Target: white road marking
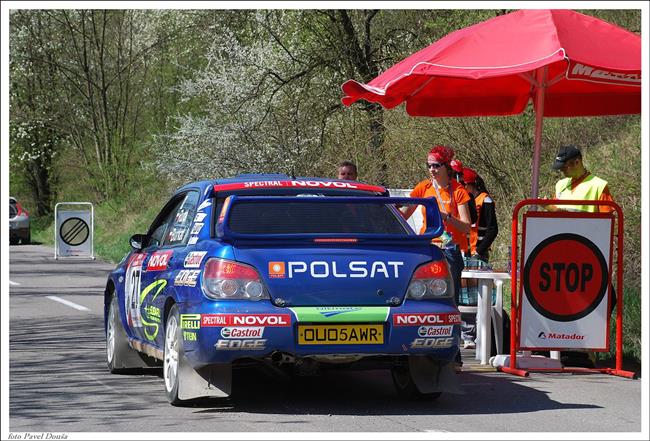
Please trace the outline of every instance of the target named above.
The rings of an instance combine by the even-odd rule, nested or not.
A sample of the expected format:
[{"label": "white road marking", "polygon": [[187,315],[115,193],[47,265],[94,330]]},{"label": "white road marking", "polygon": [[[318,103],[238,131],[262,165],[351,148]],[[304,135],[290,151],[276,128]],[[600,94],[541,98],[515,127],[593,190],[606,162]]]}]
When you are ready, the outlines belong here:
[{"label": "white road marking", "polygon": [[50,299],[61,303],[81,311],[87,311],[90,309],[86,307],[69,301],[56,296],[48,296],[46,297]]},{"label": "white road marking", "polygon": [[13,286],[19,286],[20,284],[21,283],[14,282],[10,280],[9,279],[9,284]]}]

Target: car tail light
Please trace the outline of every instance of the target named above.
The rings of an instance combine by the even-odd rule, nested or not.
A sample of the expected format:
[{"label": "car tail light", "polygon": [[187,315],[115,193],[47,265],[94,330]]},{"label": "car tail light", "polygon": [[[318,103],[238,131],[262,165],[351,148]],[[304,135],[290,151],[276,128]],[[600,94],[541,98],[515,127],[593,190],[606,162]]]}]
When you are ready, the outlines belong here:
[{"label": "car tail light", "polygon": [[269,295],[256,269],[250,266],[237,262],[222,259],[212,258],[206,262],[203,272],[202,283],[202,288],[205,295],[210,298],[219,300],[226,299],[242,299],[255,300],[268,299]]},{"label": "car tail light", "polygon": [[452,297],[454,290],[453,281],[450,275],[449,265],[446,260],[430,261],[420,266],[416,269],[407,289],[407,297],[414,300],[441,298]]},{"label": "car tail light", "polygon": [[16,202],[15,206],[16,208],[16,216],[24,215],[26,216],[29,214],[23,208],[20,204],[21,203]]}]

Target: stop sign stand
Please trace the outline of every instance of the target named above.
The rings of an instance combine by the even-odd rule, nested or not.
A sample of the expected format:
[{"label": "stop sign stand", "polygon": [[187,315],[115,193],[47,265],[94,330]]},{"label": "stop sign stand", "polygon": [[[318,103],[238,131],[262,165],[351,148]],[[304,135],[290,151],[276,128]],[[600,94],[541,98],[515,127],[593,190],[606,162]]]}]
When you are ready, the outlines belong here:
[{"label": "stop sign stand", "polygon": [[[512,324],[510,354],[498,355],[490,361],[497,370],[519,376],[527,376],[532,372],[601,373],[636,379],[636,373],[622,370],[623,320],[623,214],[619,205],[609,201],[526,199],[516,205],[512,220],[512,248],[511,309]],[[591,368],[563,367],[559,360],[538,355],[531,355],[531,350],[573,350],[577,348],[604,352],[609,350],[609,322],[611,298],[611,276],[614,240],[616,245],[616,359],[615,368]],[[572,205],[610,206],[614,210],[611,214],[577,211],[539,212],[535,206]],[[524,216],[524,220],[546,228],[532,228],[527,233],[525,224],[520,248],[519,213],[526,206],[533,206]],[[554,228],[568,222],[580,225],[579,229],[564,231],[554,234]],[[527,241],[533,244],[525,249]],[[617,228],[614,234],[614,220]]]}]

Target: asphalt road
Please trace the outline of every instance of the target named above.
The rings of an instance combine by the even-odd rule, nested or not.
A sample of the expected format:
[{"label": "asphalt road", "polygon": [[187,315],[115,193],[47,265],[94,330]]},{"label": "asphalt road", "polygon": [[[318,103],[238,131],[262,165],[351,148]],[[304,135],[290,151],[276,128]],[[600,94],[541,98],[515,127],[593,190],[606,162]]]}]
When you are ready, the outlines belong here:
[{"label": "asphalt road", "polygon": [[52,248],[36,245],[10,246],[9,429],[13,433],[36,432],[420,432],[641,432],[641,397],[642,381],[597,374],[580,375],[535,373],[526,379],[470,366],[458,376],[464,391],[462,395],[444,394],[437,402],[409,402],[398,399],[387,371],[333,373],[297,382],[280,381],[254,369],[234,374],[234,397],[219,401],[209,401],[190,408],[172,407],[166,402],[161,371],[154,369],[143,375],[111,375],[106,368],[104,341],[102,295],[107,273],[114,265],[98,261],[54,260]]}]

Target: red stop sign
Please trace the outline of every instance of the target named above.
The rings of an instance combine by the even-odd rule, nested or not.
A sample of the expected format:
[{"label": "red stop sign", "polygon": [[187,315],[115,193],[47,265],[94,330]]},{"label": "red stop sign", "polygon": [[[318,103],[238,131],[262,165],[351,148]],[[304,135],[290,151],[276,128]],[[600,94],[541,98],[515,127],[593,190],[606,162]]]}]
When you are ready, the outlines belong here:
[{"label": "red stop sign", "polygon": [[606,293],[608,282],[608,268],[604,257],[596,245],[585,237],[569,232],[552,236],[539,243],[530,254],[524,267],[523,282],[527,298],[535,310],[547,318],[557,321],[574,321],[587,315],[599,305]]}]

